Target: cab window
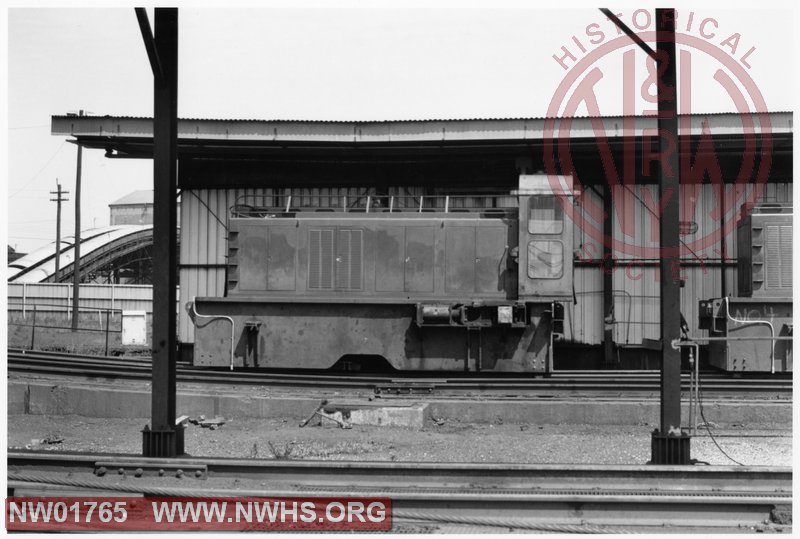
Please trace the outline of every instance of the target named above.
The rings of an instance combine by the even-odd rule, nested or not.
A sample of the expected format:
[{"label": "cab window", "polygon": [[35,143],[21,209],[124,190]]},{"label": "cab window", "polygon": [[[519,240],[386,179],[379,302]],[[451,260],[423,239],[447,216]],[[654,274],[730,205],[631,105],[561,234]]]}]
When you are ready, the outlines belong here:
[{"label": "cab window", "polygon": [[557,279],[562,277],[564,269],[564,262],[563,245],[561,241],[551,240],[542,241],[536,240],[531,240],[528,244],[528,267],[527,269],[528,277],[532,279]]},{"label": "cab window", "polygon": [[563,210],[556,197],[548,195],[538,195],[529,197],[528,230],[529,234],[561,234],[563,231]]}]

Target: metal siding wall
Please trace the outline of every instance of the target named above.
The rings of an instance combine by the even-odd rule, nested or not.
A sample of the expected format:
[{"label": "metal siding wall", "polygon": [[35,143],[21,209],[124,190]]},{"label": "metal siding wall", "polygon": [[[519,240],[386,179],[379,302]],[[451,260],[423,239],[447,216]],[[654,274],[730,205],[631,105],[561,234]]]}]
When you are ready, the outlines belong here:
[{"label": "metal siding wall", "polygon": [[[660,339],[660,290],[657,266],[633,267],[628,273],[624,267],[617,269],[614,276],[615,304],[615,341],[620,344],[641,344],[643,338]],[[706,184],[699,186],[681,186],[682,220],[691,220],[697,223],[697,233],[680,236],[684,243],[681,249],[683,257],[717,260],[721,257],[719,219],[715,214],[720,195],[719,186]],[[632,191],[636,194],[621,195],[622,187],[616,187],[615,203],[619,203],[634,224],[628,231],[634,234],[625,237],[629,252],[614,252],[617,258],[624,261],[650,255],[646,250],[658,246],[659,222],[642,202],[650,204],[652,208],[658,207],[658,194],[652,186],[633,186]],[[681,291],[681,309],[692,334],[699,334],[697,306],[698,300],[722,296],[721,269],[718,265],[684,267],[685,286]],[[760,202],[791,203],[791,184],[767,184]],[[726,187],[727,201],[742,201],[750,187],[735,185]],[[725,236],[726,255],[729,260],[736,260],[736,230]],[[727,268],[726,273],[727,294],[736,295],[736,268]],[[736,207],[728,210],[727,217],[739,220],[742,208]],[[622,231],[616,213],[614,227],[615,238],[621,238]],[[594,315],[602,318],[602,303]],[[695,205],[692,213],[690,203]]]},{"label": "metal siding wall", "polygon": [[[301,197],[303,205],[339,205],[344,194],[350,198],[375,193],[371,188],[321,188],[308,190],[292,189],[267,189],[185,190],[181,198],[181,264],[226,264],[226,230],[200,201],[206,202],[223,223],[227,223],[228,210],[241,195],[270,196],[274,194],[290,194]],[[615,307],[615,341],[620,344],[641,344],[643,338],[660,339],[658,270],[656,266],[627,268],[622,266],[614,273]],[[577,305],[567,302],[566,309],[565,338],[587,344],[601,344],[603,335],[602,272],[597,267],[577,267],[574,274]],[[624,197],[622,190],[628,187],[617,186],[614,199],[633,221],[624,240],[633,247],[626,252],[616,252],[615,256],[622,261],[639,259],[646,254],[645,248],[658,248],[658,220],[642,202],[648,203],[655,212],[658,205],[658,193],[654,186],[634,186]],[[187,343],[194,342],[194,329],[184,306],[194,296],[223,296],[225,288],[225,268],[203,268],[181,268],[180,283],[183,294],[180,301],[179,340]],[[681,292],[683,313],[693,334],[697,332],[697,301],[721,295],[721,271],[719,267],[689,267],[685,269],[686,285]],[[716,185],[706,185],[681,190],[683,208],[695,203],[695,212],[690,218],[685,208],[680,218],[697,221],[698,230],[694,235],[681,237],[687,243],[718,229],[718,220],[711,216],[720,196]],[[582,227],[574,226],[575,247],[583,258],[601,258],[603,249],[597,238]],[[586,188],[575,208],[578,215],[600,231],[603,225],[590,215],[586,208],[602,208],[602,199],[593,191]],[[763,202],[792,202],[792,184],[768,184],[764,190]],[[390,196],[417,197],[425,193],[425,188],[392,186],[387,190]],[[691,247],[698,256],[719,257],[719,235],[707,245]],[[735,231],[725,237],[727,257],[733,261],[736,257]],[[726,271],[727,293],[736,294],[736,269],[730,267]],[[741,200],[745,186],[727,186],[728,200]],[[614,213],[614,235],[622,239],[618,213]],[[412,205],[411,200],[402,200],[397,205]],[[691,256],[691,251],[683,247],[683,256]],[[729,216],[741,211],[729,208]]]},{"label": "metal siding wall", "polygon": [[[152,312],[152,286],[145,285],[81,284],[80,289],[79,306],[81,310],[105,309],[134,310]],[[34,305],[37,305],[37,310],[50,311],[71,311],[72,283],[9,283],[7,293],[8,302],[7,311],[22,311],[22,304],[24,299],[28,313]]]},{"label": "metal siding wall", "polygon": [[[602,209],[603,203],[601,196],[606,190],[602,187],[596,187],[597,192],[591,189],[585,189],[575,201],[573,207],[575,218],[573,225],[573,244],[575,249],[580,251],[580,258],[600,258],[602,254],[602,243],[598,236],[603,229],[602,216],[596,214],[596,209]],[[588,232],[592,228],[596,230],[595,234]]]},{"label": "metal siding wall", "polygon": [[[602,313],[603,293],[603,274],[597,267],[576,267],[574,271],[575,295],[576,304],[567,301],[566,308],[565,336],[567,340],[588,344],[602,344],[604,326]],[[574,247],[581,259],[599,259],[602,255],[602,242],[598,239],[598,234],[589,232],[593,228],[597,231],[603,231],[602,216],[597,215],[596,209],[604,206],[600,195],[604,195],[604,188],[598,187],[596,192],[591,189],[585,189],[575,201],[574,207],[573,237]]]},{"label": "metal siding wall", "polygon": [[575,269],[575,297],[578,303],[566,302],[565,309],[565,337],[568,340],[588,344],[601,344],[603,336],[602,301],[602,273],[595,268],[588,268],[580,267]]}]

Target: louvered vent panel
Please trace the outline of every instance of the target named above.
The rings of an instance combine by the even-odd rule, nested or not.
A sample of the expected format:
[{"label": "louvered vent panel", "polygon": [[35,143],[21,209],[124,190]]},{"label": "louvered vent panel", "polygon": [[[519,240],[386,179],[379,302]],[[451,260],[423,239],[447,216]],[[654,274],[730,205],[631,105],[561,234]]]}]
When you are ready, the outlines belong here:
[{"label": "louvered vent panel", "polygon": [[792,285],[792,226],[785,226],[771,225],[766,227],[766,258],[765,262],[766,288],[773,289],[785,288],[790,289]]},{"label": "louvered vent panel", "polygon": [[362,285],[362,267],[363,263],[362,248],[362,230],[340,229],[337,234],[336,279],[336,289],[361,289]]},{"label": "louvered vent panel", "polygon": [[765,270],[766,288],[775,288],[780,287],[780,264],[781,260],[780,245],[780,227],[776,226],[766,226],[765,251],[766,251]]},{"label": "louvered vent panel", "polygon": [[362,252],[362,230],[352,230],[350,236],[350,251],[351,255],[349,286],[350,289],[362,289],[362,284],[363,259]]},{"label": "louvered vent panel", "polygon": [[309,289],[329,289],[333,288],[334,263],[333,256],[333,230],[318,230],[311,229],[309,233]]},{"label": "louvered vent panel", "polygon": [[779,251],[781,257],[779,262],[781,286],[788,289],[792,288],[792,253],[793,235],[791,226],[780,226],[780,241],[781,247]]},{"label": "louvered vent panel", "polygon": [[351,260],[350,245],[350,231],[339,229],[337,235],[336,277],[336,289],[347,289],[349,280]]}]

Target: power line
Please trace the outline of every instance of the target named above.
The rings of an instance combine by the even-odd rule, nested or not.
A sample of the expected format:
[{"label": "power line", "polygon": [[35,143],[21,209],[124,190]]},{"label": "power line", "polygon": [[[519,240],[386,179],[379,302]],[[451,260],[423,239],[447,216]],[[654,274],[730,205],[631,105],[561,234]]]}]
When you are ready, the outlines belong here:
[{"label": "power line", "polygon": [[60,151],[66,143],[65,139],[58,148],[50,157],[42,168],[32,177],[20,188],[12,194],[9,195],[9,198],[12,198],[21,192],[35,179],[41,174],[50,163]]}]

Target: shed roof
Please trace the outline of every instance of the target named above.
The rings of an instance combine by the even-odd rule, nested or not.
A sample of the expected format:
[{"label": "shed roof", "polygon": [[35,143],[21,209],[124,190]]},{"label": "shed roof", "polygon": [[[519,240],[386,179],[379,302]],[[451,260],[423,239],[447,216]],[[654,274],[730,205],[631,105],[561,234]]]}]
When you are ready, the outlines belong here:
[{"label": "shed roof", "polygon": [[[178,119],[178,138],[182,141],[266,142],[359,143],[450,142],[508,140],[535,141],[564,135],[566,128],[570,138],[595,137],[599,129],[608,137],[623,137],[627,128],[639,134],[645,129],[657,128],[656,116],[608,116],[604,117],[455,119],[364,121],[242,120],[238,119]],[[792,133],[792,112],[781,111],[761,114],[722,113],[679,115],[681,134],[697,135],[706,130],[713,135],[740,135],[749,131],[757,133],[766,128],[773,133]],[[147,117],[80,116],[52,116],[51,135],[85,138],[101,137],[107,140],[119,138],[153,138],[153,118]]]},{"label": "shed roof", "polygon": [[109,206],[137,205],[146,204],[153,204],[154,198],[154,190],[138,190],[128,194],[117,200],[109,204]]}]

